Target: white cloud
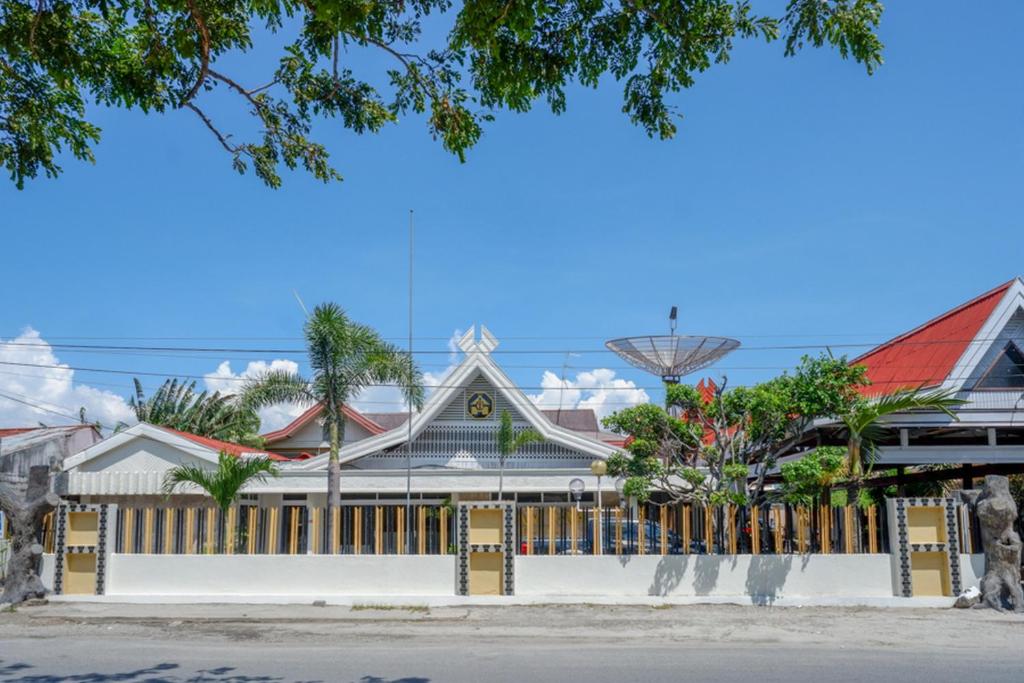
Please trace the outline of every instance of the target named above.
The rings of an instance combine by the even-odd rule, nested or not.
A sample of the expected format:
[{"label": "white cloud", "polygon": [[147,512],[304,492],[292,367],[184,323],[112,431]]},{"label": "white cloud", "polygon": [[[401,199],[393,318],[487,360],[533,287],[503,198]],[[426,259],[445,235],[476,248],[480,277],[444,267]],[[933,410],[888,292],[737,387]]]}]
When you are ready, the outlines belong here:
[{"label": "white cloud", "polygon": [[527,395],[533,403],[542,409],[573,408],[588,408],[594,410],[599,419],[619,410],[635,405],[649,402],[650,398],[644,389],[638,388],[633,381],[617,378],[614,369],[598,368],[591,371],[577,372],[575,379],[562,379],[552,371],[545,371],[541,380],[542,393]]},{"label": "white cloud", "polygon": [[[106,427],[114,427],[118,422],[135,423],[134,414],[124,398],[116,393],[73,381],[76,372],[60,361],[49,344],[33,328],[27,328],[19,336],[11,340],[0,339],[0,361],[7,363],[20,363],[28,366],[8,365],[0,366],[0,393],[13,397],[16,401],[0,397],[0,426],[35,426],[39,423],[59,425],[73,424],[83,406],[86,410],[86,419],[91,422],[97,420]],[[23,401],[55,412],[50,412],[18,401]],[[70,420],[53,413],[60,413],[74,417]],[[60,366],[56,367],[35,367],[31,366]],[[125,389],[130,386],[126,380]]]},{"label": "white cloud", "polygon": [[[262,360],[249,362],[245,369],[239,373],[233,372],[229,361],[221,362],[215,371],[204,375],[205,384],[208,390],[224,393],[237,393],[242,388],[243,380],[257,377],[269,371],[282,371],[296,373],[300,369],[297,362],[286,359],[275,359],[268,363]],[[261,409],[259,413],[261,421],[261,432],[273,431],[289,424],[308,407],[295,404],[281,404]]]}]

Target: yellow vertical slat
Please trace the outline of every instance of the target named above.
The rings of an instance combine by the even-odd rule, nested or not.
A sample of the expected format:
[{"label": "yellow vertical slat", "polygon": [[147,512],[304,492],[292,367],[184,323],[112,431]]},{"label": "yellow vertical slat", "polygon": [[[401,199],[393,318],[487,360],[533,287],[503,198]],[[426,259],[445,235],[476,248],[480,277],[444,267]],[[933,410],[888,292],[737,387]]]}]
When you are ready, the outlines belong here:
[{"label": "yellow vertical slat", "polygon": [[688,504],[681,507],[683,517],[682,521],[683,539],[683,553],[689,554],[690,552],[692,536],[691,521],[691,508]]},{"label": "yellow vertical slat", "polygon": [[143,554],[153,554],[153,521],[154,509],[151,507],[146,507],[143,511]]},{"label": "yellow vertical slat", "polygon": [[577,523],[577,510],[574,508],[570,508],[570,544],[571,554],[575,555],[577,551],[577,531],[576,527]]},{"label": "yellow vertical slat", "polygon": [[526,508],[526,536],[525,540],[526,550],[526,554],[530,555],[534,554],[534,514],[535,508]]},{"label": "yellow vertical slat", "polygon": [[217,510],[214,508],[207,508],[206,513],[206,546],[208,554],[212,554],[216,552],[216,520]]},{"label": "yellow vertical slat", "polygon": [[446,506],[442,506],[440,509],[440,555],[446,555],[448,551],[448,510]]},{"label": "yellow vertical slat", "polygon": [[195,509],[190,507],[185,509],[184,532],[184,541],[183,552],[186,554],[194,554],[195,550],[193,546],[194,530],[194,521]]},{"label": "yellow vertical slat", "polygon": [[831,507],[827,504],[821,506],[819,512],[819,520],[820,542],[821,546],[820,553],[828,555],[831,551]]},{"label": "yellow vertical slat", "polygon": [[638,509],[637,540],[638,545],[637,552],[640,556],[646,554],[645,542],[646,532],[646,511],[644,506],[642,506]]},{"label": "yellow vertical slat", "polygon": [[164,554],[170,555],[174,553],[174,548],[176,521],[176,508],[167,508],[165,511],[164,536]]},{"label": "yellow vertical slat", "polygon": [[330,539],[330,550],[331,554],[338,554],[339,552],[342,535],[342,509],[339,507],[333,509],[331,513],[333,517],[332,537]]},{"label": "yellow vertical slat", "polygon": [[267,554],[279,554],[279,549],[278,536],[279,528],[280,506],[272,506],[267,511],[267,518],[268,522],[267,535]]},{"label": "yellow vertical slat", "polygon": [[774,532],[775,550],[776,554],[783,554],[784,549],[783,545],[784,541],[784,530],[785,520],[784,509],[778,508],[774,508],[772,512],[775,518],[775,528]]},{"label": "yellow vertical slat", "polygon": [[868,510],[868,518],[869,552],[873,554],[878,552],[877,535],[877,510],[875,506],[871,506]]},{"label": "yellow vertical slat", "polygon": [[622,511],[621,507],[615,508],[615,549],[616,555],[622,555]]},{"label": "yellow vertical slat", "polygon": [[554,507],[548,507],[548,555],[555,555],[555,541],[556,521],[555,516],[558,510]]},{"label": "yellow vertical slat", "polygon": [[667,509],[664,505],[659,508],[659,537],[660,555],[668,555],[667,538]]},{"label": "yellow vertical slat", "polygon": [[288,524],[288,537],[286,545],[288,554],[292,555],[297,554],[298,550],[299,525],[298,508],[293,506],[290,509]]},{"label": "yellow vertical slat", "polygon": [[729,517],[730,550],[730,554],[735,555],[738,553],[738,537],[737,518],[738,510],[737,505],[729,504],[727,508],[727,513]]},{"label": "yellow vertical slat", "polygon": [[600,510],[594,508],[592,513],[593,517],[592,522],[592,532],[594,540],[592,544],[592,552],[595,556],[601,554],[603,542],[600,530],[601,518]]},{"label": "yellow vertical slat", "polygon": [[845,529],[846,531],[844,535],[845,545],[845,550],[847,554],[852,554],[854,551],[854,524],[853,509],[851,505],[846,505],[844,511],[844,517]]},{"label": "yellow vertical slat", "polygon": [[405,541],[406,529],[405,510],[404,506],[396,509],[396,550],[397,554],[404,554],[405,550]]},{"label": "yellow vertical slat", "polygon": [[320,532],[319,534],[321,508],[309,508],[309,521],[308,525],[309,531],[309,539],[307,545],[309,554],[320,554]]},{"label": "yellow vertical slat", "polygon": [[757,555],[760,554],[760,523],[759,506],[756,505],[751,508],[750,522],[751,526],[751,550],[753,555]]},{"label": "yellow vertical slat", "polygon": [[250,556],[256,553],[256,546],[258,538],[258,508],[255,506],[249,506],[248,511],[247,539],[247,552]]},{"label": "yellow vertical slat", "polygon": [[374,515],[375,523],[375,528],[374,551],[376,555],[381,555],[383,552],[383,508],[380,506],[376,506]]},{"label": "yellow vertical slat", "polygon": [[225,536],[224,540],[225,554],[231,555],[235,553],[235,543],[237,535],[236,531],[237,523],[238,509],[235,504],[228,508],[225,523]]},{"label": "yellow vertical slat", "polygon": [[353,508],[353,536],[354,554],[359,555],[361,552],[362,540],[362,506],[357,506]]},{"label": "yellow vertical slat", "polygon": [[122,547],[125,553],[135,553],[134,540],[134,531],[133,527],[134,509],[129,507],[124,509],[123,518],[123,532]]},{"label": "yellow vertical slat", "polygon": [[705,548],[707,553],[711,554],[715,552],[714,547],[714,529],[713,508],[709,506],[704,506],[704,516]]},{"label": "yellow vertical slat", "polygon": [[417,509],[417,521],[418,539],[417,546],[419,555],[426,555],[426,510],[425,506],[421,505]]}]

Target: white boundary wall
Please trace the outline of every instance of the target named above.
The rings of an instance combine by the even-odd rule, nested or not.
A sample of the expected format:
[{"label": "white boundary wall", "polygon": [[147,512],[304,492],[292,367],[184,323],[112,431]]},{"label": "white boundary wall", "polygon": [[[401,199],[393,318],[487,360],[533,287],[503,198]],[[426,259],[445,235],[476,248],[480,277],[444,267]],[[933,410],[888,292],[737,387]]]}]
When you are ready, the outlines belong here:
[{"label": "white boundary wall", "polygon": [[113,554],[109,556],[107,595],[180,595],[269,596],[305,595],[454,595],[455,556],[362,556],[282,555],[145,555]]},{"label": "white boundary wall", "polygon": [[[889,554],[870,555],[604,556],[520,556],[516,558],[516,595],[527,597],[644,597],[648,596],[709,597],[749,597],[753,603],[766,604],[783,597],[893,597]],[[108,563],[107,595],[116,600],[116,596],[261,596],[451,596],[455,594],[455,556],[178,555],[137,555],[111,554]],[[977,586],[984,569],[984,555],[960,555],[963,587]],[[46,586],[52,586],[54,555],[43,557],[42,577]]]},{"label": "white boundary wall", "polygon": [[889,554],[871,555],[740,555],[732,556],[710,555],[599,557],[516,557],[517,593],[521,595],[537,594],[645,596],[749,596],[755,602],[769,603],[784,596],[893,597]]}]

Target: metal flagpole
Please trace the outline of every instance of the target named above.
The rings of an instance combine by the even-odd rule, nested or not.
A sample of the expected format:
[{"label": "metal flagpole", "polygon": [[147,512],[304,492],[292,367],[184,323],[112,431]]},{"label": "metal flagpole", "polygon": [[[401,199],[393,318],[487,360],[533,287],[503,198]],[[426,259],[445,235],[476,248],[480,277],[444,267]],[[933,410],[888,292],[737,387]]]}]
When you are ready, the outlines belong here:
[{"label": "metal flagpole", "polygon": [[[411,460],[412,418],[413,406],[411,402],[413,376],[410,374],[407,390],[408,394],[407,402],[408,408],[407,423],[406,466],[407,471],[406,482],[406,508],[405,521],[406,555],[411,554],[411,531],[412,527],[411,502]],[[408,351],[411,370],[414,361],[413,356],[413,256],[414,234],[413,209],[409,210],[409,229],[408,298]]]}]

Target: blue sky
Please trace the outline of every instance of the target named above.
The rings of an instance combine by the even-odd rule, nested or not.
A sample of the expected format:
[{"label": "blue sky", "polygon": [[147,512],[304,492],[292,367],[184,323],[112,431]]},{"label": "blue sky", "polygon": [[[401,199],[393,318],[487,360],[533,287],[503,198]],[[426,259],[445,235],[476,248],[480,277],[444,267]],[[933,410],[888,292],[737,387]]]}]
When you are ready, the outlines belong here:
[{"label": "blue sky", "polygon": [[[415,327],[424,370],[439,374],[449,362],[446,340],[457,330],[482,321],[503,341],[499,360],[518,384],[538,388],[546,370],[596,388],[609,385],[610,373],[576,375],[604,368],[656,398],[655,382],[602,350],[606,337],[663,332],[668,306],[680,306],[680,332],[739,336],[745,346],[710,372],[740,384],[765,379],[794,364],[802,351],[757,347],[831,344],[852,354],[902,331],[1023,272],[1020,243],[1024,170],[1024,85],[1017,27],[1024,21],[1024,3],[1005,0],[982,3],[891,3],[883,19],[886,64],[873,76],[828,50],[812,50],[784,59],[781,45],[741,44],[728,65],[714,67],[675,100],[685,116],[675,141],[650,140],[621,114],[621,85],[609,80],[600,90],[572,89],[567,113],[556,118],[541,107],[524,116],[501,111],[465,164],[444,152],[414,115],[376,136],[359,137],[325,123],[318,127],[346,181],[327,185],[289,173],[278,192],[231,171],[230,161],[197,120],[183,111],[160,115],[94,110],[103,134],[95,166],[67,160],[63,177],[32,181],[24,191],[0,184],[4,252],[0,339],[9,341],[31,328],[46,342],[130,343],[260,348],[296,348],[302,317],[293,290],[308,304],[331,299],[390,338],[406,336],[407,210],[417,212]],[[80,404],[107,421],[123,410],[109,393],[127,394],[131,376],[89,372],[57,373],[9,366],[0,373],[0,389],[73,413]],[[226,360],[237,374],[252,361],[302,357],[284,354],[97,354],[57,348],[6,346],[2,361],[23,361],[29,352],[73,366],[204,376]],[[604,408],[638,398],[636,391],[570,394]],[[33,420],[31,408],[0,399],[0,426]],[[365,69],[383,68],[378,58],[353,56]],[[245,123],[215,106],[227,127]],[[375,410],[399,409],[384,395]]]}]

